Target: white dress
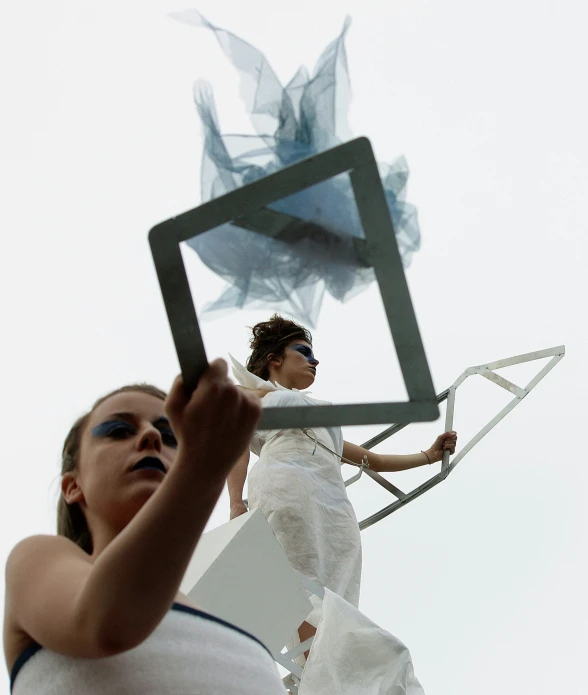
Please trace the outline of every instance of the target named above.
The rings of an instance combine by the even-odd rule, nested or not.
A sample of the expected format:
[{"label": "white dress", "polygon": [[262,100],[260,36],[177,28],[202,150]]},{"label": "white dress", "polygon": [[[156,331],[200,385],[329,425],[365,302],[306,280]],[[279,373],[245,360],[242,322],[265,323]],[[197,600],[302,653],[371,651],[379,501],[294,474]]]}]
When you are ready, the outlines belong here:
[{"label": "white dress", "polygon": [[60,654],[35,643],[26,648],[17,659],[11,673],[11,695],[277,695],[284,695],[284,688],[273,659],[266,647],[254,637],[237,627],[202,611],[174,603],[170,610],[148,638],[135,648],[114,656],[99,658],[77,658]]},{"label": "white dress", "polygon": [[322,608],[322,614],[308,660],[304,668],[299,689],[299,695],[424,695],[424,691],[414,672],[411,654],[402,641],[376,624],[338,596],[326,590]]},{"label": "white dress", "polygon": [[[262,510],[289,560],[295,569],[342,597],[353,606],[357,606],[359,599],[361,567],[361,540],[357,519],[346,492],[341,472],[340,457],[343,447],[341,427],[309,429],[310,438],[301,429],[258,431],[251,442],[251,451],[260,458],[250,471],[248,482],[249,507]],[[286,389],[251,374],[233,358],[234,373],[239,382],[250,388],[265,388],[269,391],[262,399],[263,408],[306,405],[310,407],[322,403],[299,391]],[[322,444],[337,454],[324,450],[318,443]]]},{"label": "white dress", "polygon": [[[358,523],[345,489],[338,456],[323,449],[319,443],[341,456],[343,444],[341,428],[313,428],[310,439],[301,429],[258,431],[251,442],[251,450],[260,457],[249,473],[249,507],[262,510],[291,564],[303,574],[315,580],[327,589],[323,601],[309,594],[314,609],[305,620],[318,628],[300,683],[299,695],[425,695],[414,673],[410,653],[402,642],[358,611],[361,565],[361,543]],[[232,357],[234,376],[244,387],[269,390],[262,400],[262,407],[292,406],[325,404],[299,391],[286,389],[251,374]],[[296,633],[288,646],[290,650],[300,642]],[[303,666],[305,660],[302,655],[295,660]]]}]

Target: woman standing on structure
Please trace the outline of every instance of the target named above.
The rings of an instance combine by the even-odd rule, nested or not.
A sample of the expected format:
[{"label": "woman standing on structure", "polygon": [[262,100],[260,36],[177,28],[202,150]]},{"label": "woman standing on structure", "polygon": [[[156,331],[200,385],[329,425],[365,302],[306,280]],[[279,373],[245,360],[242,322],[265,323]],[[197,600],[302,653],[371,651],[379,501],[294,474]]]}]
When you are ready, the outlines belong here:
[{"label": "woman standing on structure", "polygon": [[[360,465],[366,458],[370,469],[377,472],[397,472],[441,461],[445,449],[454,454],[457,436],[455,432],[445,432],[425,451],[410,455],[385,455],[375,453],[343,440],[340,426],[325,428],[276,430],[256,432],[249,449],[260,458],[249,474],[248,487],[249,507],[262,510],[289,560],[295,569],[341,596],[354,606],[358,606],[361,569],[361,543],[359,527],[353,508],[347,496],[340,469],[342,459]],[[321,403],[302,392],[314,382],[318,363],[312,351],[312,337],[309,331],[295,322],[274,315],[270,320],[254,325],[247,370],[233,359],[233,373],[241,385],[257,394],[263,407],[312,406]],[[242,497],[250,456],[248,448],[228,476],[232,519],[247,511]],[[313,634],[317,616],[311,616],[299,631],[301,642]]]}]

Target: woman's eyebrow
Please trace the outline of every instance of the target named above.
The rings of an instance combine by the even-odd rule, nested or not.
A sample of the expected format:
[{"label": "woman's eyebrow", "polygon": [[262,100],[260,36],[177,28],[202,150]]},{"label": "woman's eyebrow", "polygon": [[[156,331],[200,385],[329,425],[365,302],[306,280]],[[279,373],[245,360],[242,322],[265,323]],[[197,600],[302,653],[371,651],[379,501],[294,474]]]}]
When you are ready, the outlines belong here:
[{"label": "woman's eyebrow", "polygon": [[[101,422],[103,423],[116,420],[123,420],[129,422],[136,422],[138,418],[135,413],[127,412],[119,412],[108,415]],[[171,427],[168,418],[163,416],[160,416],[151,423],[157,427]]]},{"label": "woman's eyebrow", "polygon": [[136,415],[132,413],[128,412],[118,412],[109,415],[102,420],[102,422],[106,422],[114,420],[121,420],[132,421],[136,420]]}]

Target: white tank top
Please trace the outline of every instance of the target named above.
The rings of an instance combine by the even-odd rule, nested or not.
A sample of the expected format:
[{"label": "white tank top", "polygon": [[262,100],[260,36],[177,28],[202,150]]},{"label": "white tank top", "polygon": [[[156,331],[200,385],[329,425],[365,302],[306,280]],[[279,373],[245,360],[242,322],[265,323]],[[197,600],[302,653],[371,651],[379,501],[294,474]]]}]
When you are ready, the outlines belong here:
[{"label": "white tank top", "polygon": [[273,659],[266,647],[255,637],[233,625],[201,611],[175,603],[160,624],[146,640],[137,647],[115,656],[92,659],[75,658],[57,653],[33,643],[18,656],[11,673],[11,695],[233,695],[284,695],[284,688]]}]

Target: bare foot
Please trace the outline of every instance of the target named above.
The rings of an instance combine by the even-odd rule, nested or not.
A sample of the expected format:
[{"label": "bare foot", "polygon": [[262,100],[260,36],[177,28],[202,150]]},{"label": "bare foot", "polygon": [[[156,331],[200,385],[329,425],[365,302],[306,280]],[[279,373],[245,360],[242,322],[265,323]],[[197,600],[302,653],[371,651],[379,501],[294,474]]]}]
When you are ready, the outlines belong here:
[{"label": "bare foot", "polygon": [[[303,622],[298,630],[300,641],[302,643],[316,634],[316,628],[307,622]],[[306,659],[308,659],[310,649],[304,652],[304,654]]]}]

